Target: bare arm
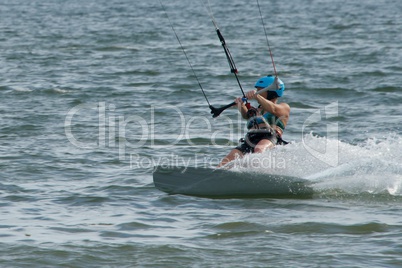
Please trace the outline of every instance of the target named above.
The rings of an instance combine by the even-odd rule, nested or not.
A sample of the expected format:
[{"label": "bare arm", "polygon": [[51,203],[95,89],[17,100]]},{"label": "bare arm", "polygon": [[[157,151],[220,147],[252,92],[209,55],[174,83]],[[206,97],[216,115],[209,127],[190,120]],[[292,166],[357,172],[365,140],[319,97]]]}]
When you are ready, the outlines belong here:
[{"label": "bare arm", "polygon": [[263,110],[272,114],[280,118],[286,124],[288,120],[290,112],[290,107],[288,104],[284,103],[277,104],[265,98],[259,94],[254,94],[257,92],[254,90],[252,91],[247,92],[246,96],[250,99],[256,99],[257,101],[261,106]]},{"label": "bare arm", "polygon": [[290,107],[288,104],[284,103],[277,104],[271,101],[266,99],[260,95],[256,95],[255,99],[256,99],[259,104],[260,104],[264,111],[266,111],[278,117],[283,118],[283,117],[287,118],[289,115],[290,111]]},{"label": "bare arm", "polygon": [[240,113],[244,119],[247,119],[247,112],[248,110],[246,106],[243,102],[242,97],[240,97],[235,99],[235,103],[237,104],[237,107]]}]

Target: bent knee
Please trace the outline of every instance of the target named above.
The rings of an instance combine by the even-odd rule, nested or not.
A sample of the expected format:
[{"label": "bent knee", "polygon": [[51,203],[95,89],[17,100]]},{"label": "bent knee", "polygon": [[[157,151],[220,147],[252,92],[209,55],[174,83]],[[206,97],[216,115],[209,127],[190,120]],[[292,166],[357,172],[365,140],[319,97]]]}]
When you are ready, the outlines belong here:
[{"label": "bent knee", "polygon": [[273,148],[274,146],[274,144],[269,140],[264,140],[257,144],[257,145],[254,150],[254,153],[262,153],[268,149]]}]

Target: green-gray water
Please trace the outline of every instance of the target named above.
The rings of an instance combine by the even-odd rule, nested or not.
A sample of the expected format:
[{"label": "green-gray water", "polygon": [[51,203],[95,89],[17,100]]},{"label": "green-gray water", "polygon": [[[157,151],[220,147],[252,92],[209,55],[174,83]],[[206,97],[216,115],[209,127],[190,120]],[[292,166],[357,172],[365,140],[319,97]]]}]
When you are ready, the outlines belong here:
[{"label": "green-gray water", "polygon": [[[99,0],[69,1],[54,0],[12,1],[2,0],[0,4],[0,97],[0,238],[0,267],[402,267],[402,261],[402,152],[401,122],[402,46],[402,2],[396,0],[324,1],[260,1],[268,35],[279,75],[287,86],[283,100],[292,106],[290,121],[283,138],[293,143],[264,154],[250,156],[244,161],[267,159],[266,165],[275,172],[313,180],[314,197],[306,199],[249,198],[245,199],[212,199],[166,194],[155,189],[152,182],[152,169],[155,164],[214,166],[246,132],[235,109],[229,109],[216,119],[211,118],[207,104],[158,1]],[[217,106],[230,103],[240,92],[205,7],[198,1],[164,1],[168,13],[211,104]],[[234,57],[244,90],[251,90],[258,77],[273,72],[257,3],[252,1],[210,1],[211,9]]]}]

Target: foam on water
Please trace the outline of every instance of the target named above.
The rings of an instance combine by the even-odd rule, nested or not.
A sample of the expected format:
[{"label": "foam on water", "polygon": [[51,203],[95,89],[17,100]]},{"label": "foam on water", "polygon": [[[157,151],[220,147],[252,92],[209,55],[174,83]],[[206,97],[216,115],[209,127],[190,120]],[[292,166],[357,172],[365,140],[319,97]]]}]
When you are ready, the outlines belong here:
[{"label": "foam on water", "polygon": [[315,190],[319,191],[338,190],[352,194],[368,193],[375,194],[387,193],[393,195],[402,195],[402,137],[392,134],[382,139],[372,138],[360,144],[355,145],[336,140],[329,139],[308,134],[299,142],[292,143],[286,146],[279,146],[262,154],[249,155],[235,163],[235,169],[242,171],[274,174],[299,177],[307,179],[313,182]]}]

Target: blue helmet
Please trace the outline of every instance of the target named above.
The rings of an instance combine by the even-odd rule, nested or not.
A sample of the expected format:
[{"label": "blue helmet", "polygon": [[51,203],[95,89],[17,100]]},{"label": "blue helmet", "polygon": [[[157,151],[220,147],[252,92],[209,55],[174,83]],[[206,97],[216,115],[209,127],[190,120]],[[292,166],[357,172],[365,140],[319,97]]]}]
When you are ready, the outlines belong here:
[{"label": "blue helmet", "polygon": [[[259,79],[255,84],[255,87],[258,88],[268,88],[268,91],[275,92],[278,97],[282,97],[285,89],[285,86],[283,82],[278,78],[274,76],[270,75],[269,75]],[[277,81],[275,84],[275,80]]]}]

